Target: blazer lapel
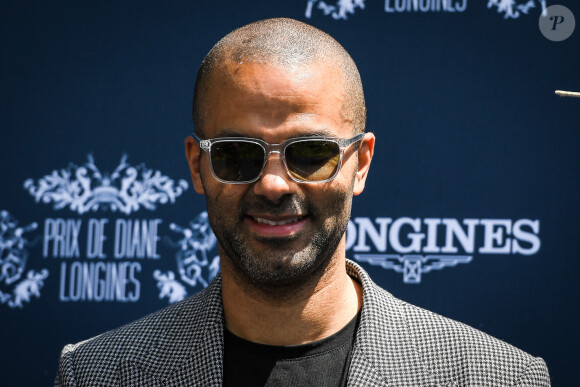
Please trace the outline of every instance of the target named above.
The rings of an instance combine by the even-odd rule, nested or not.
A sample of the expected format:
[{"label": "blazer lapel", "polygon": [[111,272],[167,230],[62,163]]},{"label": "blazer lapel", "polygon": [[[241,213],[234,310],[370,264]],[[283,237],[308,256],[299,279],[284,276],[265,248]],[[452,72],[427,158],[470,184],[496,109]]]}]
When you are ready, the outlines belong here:
[{"label": "blazer lapel", "polygon": [[122,377],[128,380],[135,378],[139,380],[151,380],[151,383],[135,384],[128,383],[127,385],[158,385],[169,386],[173,387],[182,386],[222,386],[223,340],[223,312],[221,298],[221,276],[217,276],[209,287],[202,291],[197,295],[186,300],[178,315],[167,324],[153,328],[160,331],[156,336],[155,342],[136,359],[132,359],[121,372]]},{"label": "blazer lapel", "polygon": [[361,320],[357,334],[350,368],[349,385],[357,386],[370,385],[385,386],[422,386],[429,385],[430,376],[413,341],[408,326],[400,301],[375,284],[361,267],[353,262],[347,260],[347,270],[350,276],[361,281],[363,288],[363,305],[361,313]]},{"label": "blazer lapel", "polygon": [[160,387],[162,386],[161,382],[141,368],[141,366],[133,361],[128,360],[123,362],[119,365],[119,374],[118,372],[119,381],[118,385],[123,386],[143,386]]},{"label": "blazer lapel", "polygon": [[165,382],[168,387],[179,386],[183,387],[190,386],[221,386],[223,375],[223,325],[221,321],[218,323],[213,323],[209,326],[205,336],[196,345],[195,351],[186,360]]},{"label": "blazer lapel", "polygon": [[347,387],[387,387],[388,385],[383,375],[379,371],[366,357],[363,351],[359,348],[354,347],[352,357],[349,373]]},{"label": "blazer lapel", "polygon": [[[221,277],[218,276],[210,286],[197,296],[189,299],[182,308],[178,317],[173,320],[170,326],[154,327],[160,330],[158,337],[138,358],[129,359],[121,364],[118,377],[128,386],[136,385],[193,386],[221,386],[223,370],[223,312],[221,300]],[[373,283],[369,276],[355,262],[347,261],[347,272],[363,284],[363,304],[360,323],[355,341],[349,373],[348,386],[427,386],[431,378],[413,341],[400,301]]]}]

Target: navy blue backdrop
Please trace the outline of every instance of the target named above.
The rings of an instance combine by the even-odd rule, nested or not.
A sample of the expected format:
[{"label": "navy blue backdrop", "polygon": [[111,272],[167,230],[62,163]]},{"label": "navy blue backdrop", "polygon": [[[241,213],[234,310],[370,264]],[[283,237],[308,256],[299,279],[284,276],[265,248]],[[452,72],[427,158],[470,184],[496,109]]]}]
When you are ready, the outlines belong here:
[{"label": "navy blue backdrop", "polygon": [[[333,35],[351,54],[361,71],[368,107],[368,129],[377,135],[376,151],[366,191],[356,199],[347,235],[349,257],[360,262],[380,285],[402,299],[474,326],[546,360],[555,386],[578,385],[580,380],[576,369],[580,294],[577,225],[580,214],[579,99],[554,96],[555,89],[580,91],[580,30],[559,43],[543,36],[538,23],[543,7],[555,4],[550,1],[398,0],[335,1],[303,0],[278,2],[218,0],[213,2],[189,1],[98,1],[10,1],[0,3],[2,61],[0,65],[2,150],[0,204],[0,356],[3,386],[52,385],[61,347],[121,325],[200,290],[216,274],[219,262],[214,238],[207,226],[204,199],[192,191],[182,141],[192,130],[190,107],[195,74],[204,55],[220,37],[237,27],[261,18],[283,16],[304,20]],[[557,0],[579,18],[580,6],[575,0]]]}]

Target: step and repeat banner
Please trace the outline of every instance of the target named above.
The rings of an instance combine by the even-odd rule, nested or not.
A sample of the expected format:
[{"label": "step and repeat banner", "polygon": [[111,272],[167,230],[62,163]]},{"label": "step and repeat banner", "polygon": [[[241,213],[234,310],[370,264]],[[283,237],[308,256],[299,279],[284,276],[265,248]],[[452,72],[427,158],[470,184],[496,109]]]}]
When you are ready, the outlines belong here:
[{"label": "step and repeat banner", "polygon": [[306,0],[261,2],[256,0],[83,2],[7,1],[0,4],[1,78],[0,302],[1,386],[31,386],[52,385],[62,347],[119,326],[187,297],[208,285],[220,270],[216,239],[209,226],[203,197],[193,191],[184,154],[184,138],[192,132],[191,105],[194,82],[199,63],[216,41],[232,29],[258,19],[283,16],[305,21],[331,34],[351,53],[361,72],[368,105],[367,129],[377,135],[376,152],[365,193],[356,198],[346,237],[348,257],[360,263],[380,285],[402,299],[476,327],[546,360],[555,386],[577,385],[576,354],[579,344],[580,293],[577,222],[580,217],[580,98],[556,96],[554,90],[580,91],[580,30],[574,17],[580,18],[580,3],[570,0]]}]

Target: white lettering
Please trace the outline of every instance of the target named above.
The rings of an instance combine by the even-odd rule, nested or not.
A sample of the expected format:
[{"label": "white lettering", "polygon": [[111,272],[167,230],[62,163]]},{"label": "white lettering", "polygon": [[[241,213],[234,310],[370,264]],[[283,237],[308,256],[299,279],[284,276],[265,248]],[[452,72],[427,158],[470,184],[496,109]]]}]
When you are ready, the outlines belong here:
[{"label": "white lettering", "polygon": [[406,0],[395,0],[395,10],[398,12],[404,12],[406,8],[406,3],[405,5]]},{"label": "white lettering", "polygon": [[385,0],[385,12],[390,13],[417,12],[421,12],[425,13],[430,12],[464,12],[467,8],[467,0]]},{"label": "white lettering", "polygon": [[511,249],[511,239],[505,237],[511,233],[511,228],[512,224],[511,220],[503,219],[481,219],[481,224],[484,225],[484,233],[485,237],[483,246],[479,249],[479,253],[484,254],[509,254]]},{"label": "white lettering", "polygon": [[[401,253],[420,252],[421,248],[421,240],[425,237],[424,234],[419,233],[421,229],[421,221],[418,217],[414,219],[406,217],[402,217],[393,222],[389,232],[389,243],[394,250]],[[411,239],[411,243],[407,246],[402,246],[400,238],[400,229],[405,225],[410,225],[415,232],[407,235],[407,239]]]},{"label": "white lettering", "polygon": [[87,258],[91,259],[94,258],[98,258],[103,259],[107,257],[103,250],[104,246],[104,241],[107,239],[105,235],[105,226],[108,222],[108,219],[104,218],[100,219],[89,219],[88,225],[87,246]]},{"label": "white lettering", "polygon": [[464,219],[463,224],[467,226],[467,232],[465,232],[456,219],[450,218],[446,218],[441,221],[446,227],[445,245],[440,251],[444,253],[456,253],[458,250],[454,243],[454,235],[460,244],[465,252],[470,253],[474,252],[475,242],[475,227],[480,221],[476,219]]},{"label": "white lettering", "polygon": [[460,3],[458,0],[456,3],[456,8],[457,12],[464,12],[466,10],[467,6],[467,0],[462,0],[461,3],[461,5],[459,5]]},{"label": "white lettering", "polygon": [[44,225],[43,254],[45,258],[49,256],[50,246],[52,242],[52,257],[67,258],[79,257],[79,236],[82,223],[82,219],[63,219],[59,218],[55,219],[47,218]]},{"label": "white lettering", "polygon": [[358,242],[353,251],[360,252],[371,251],[370,247],[366,243],[366,236],[368,235],[378,252],[385,252],[387,248],[387,225],[393,220],[390,218],[376,218],[375,221],[380,227],[380,231],[377,230],[369,218],[355,218],[355,222],[359,225],[358,236]]},{"label": "white lettering", "polygon": [[441,219],[433,218],[427,218],[423,220],[427,227],[427,245],[423,248],[423,252],[430,253],[439,253],[440,249],[437,245],[437,226],[441,223]]},{"label": "white lettering", "polygon": [[117,219],[115,229],[114,257],[118,259],[123,258],[137,258],[142,259],[144,258],[157,259],[161,258],[157,252],[157,244],[160,238],[157,236],[159,224],[163,221],[160,219],[140,220],[122,219]]},{"label": "white lettering", "polygon": [[347,226],[346,235],[346,250],[347,250],[351,249],[356,241],[357,234],[357,230],[355,225],[354,224],[350,219]]},{"label": "white lettering", "polygon": [[[529,255],[535,254],[540,250],[541,242],[538,236],[540,225],[539,220],[533,221],[529,219],[520,219],[513,224],[513,234],[514,238],[512,248],[512,253],[516,254]],[[519,243],[520,241],[526,242],[531,246],[526,248]],[[531,232],[525,231],[523,227],[531,229]]]},{"label": "white lettering", "polygon": [[61,264],[61,270],[60,274],[61,282],[60,280],[59,298],[61,302],[65,302],[70,301],[65,292],[66,286],[66,280],[65,282],[67,265],[64,261]]},{"label": "white lettering", "polygon": [[471,254],[477,251],[483,254],[515,254],[530,255],[535,254],[539,251],[541,244],[539,233],[540,224],[539,220],[522,219],[514,221],[507,219],[465,219],[461,220],[453,218],[417,218],[403,217],[394,219],[381,217],[373,220],[366,217],[357,217],[348,223],[346,235],[346,249],[356,252],[385,252],[389,250],[402,254],[411,253],[466,253]]},{"label": "white lettering", "polygon": [[83,262],[75,261],[67,269],[67,263],[63,262],[61,265],[61,273],[59,299],[63,302],[69,302],[90,301],[99,302],[103,301],[134,302],[138,301],[140,297],[140,282],[136,274],[141,272],[141,264],[138,262],[105,262],[101,261],[91,262]]}]

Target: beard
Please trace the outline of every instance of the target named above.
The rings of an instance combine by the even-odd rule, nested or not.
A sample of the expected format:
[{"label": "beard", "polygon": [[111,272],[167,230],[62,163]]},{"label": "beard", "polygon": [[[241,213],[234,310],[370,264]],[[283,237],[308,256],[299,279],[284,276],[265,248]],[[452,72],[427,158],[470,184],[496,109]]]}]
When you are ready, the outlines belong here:
[{"label": "beard", "polygon": [[[256,195],[248,189],[239,203],[220,203],[219,198],[206,196],[209,221],[225,259],[229,259],[238,277],[258,289],[296,288],[319,277],[328,266],[346,230],[350,216],[352,194],[346,191],[336,190],[324,196],[324,201],[316,204],[305,196],[294,194],[284,195],[275,203],[261,196]],[[259,238],[251,233],[245,220],[249,213],[256,213],[276,215],[287,214],[308,214],[308,226],[291,236],[274,238]]]}]

